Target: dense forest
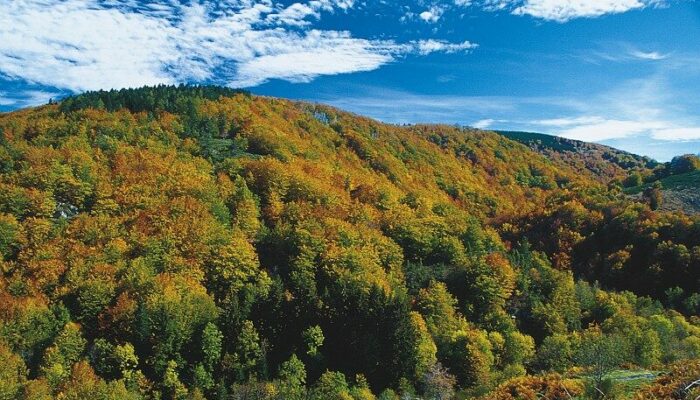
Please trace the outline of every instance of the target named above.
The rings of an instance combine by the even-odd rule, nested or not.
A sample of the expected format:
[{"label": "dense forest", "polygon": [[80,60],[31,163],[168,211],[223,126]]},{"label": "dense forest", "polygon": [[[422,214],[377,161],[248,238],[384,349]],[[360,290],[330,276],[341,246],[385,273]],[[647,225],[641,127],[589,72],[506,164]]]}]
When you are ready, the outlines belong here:
[{"label": "dense forest", "polygon": [[[700,393],[692,384],[700,375],[700,216],[656,211],[653,195],[632,198],[623,191],[625,179],[662,173],[658,164],[625,155],[608,168],[579,168],[580,153],[551,157],[499,133],[439,125],[394,126],[320,105],[258,96],[219,87],[163,86],[77,95],[46,106],[0,114],[0,399],[382,399],[451,399],[696,398]],[[614,376],[631,371],[653,371],[645,384],[631,386]]]}]

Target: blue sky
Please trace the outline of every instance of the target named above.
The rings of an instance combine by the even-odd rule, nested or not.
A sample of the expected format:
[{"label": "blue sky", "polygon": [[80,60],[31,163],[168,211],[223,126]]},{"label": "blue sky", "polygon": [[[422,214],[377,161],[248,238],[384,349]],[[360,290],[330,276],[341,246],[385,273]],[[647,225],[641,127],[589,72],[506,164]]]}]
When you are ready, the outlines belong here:
[{"label": "blue sky", "polygon": [[259,94],[317,101],[393,123],[439,122],[493,129],[528,130],[605,143],[664,161],[678,154],[700,151],[700,2],[689,0],[382,0],[376,1],[342,0],[279,1],[268,0],[170,1],[153,2],[129,0],[0,0],[0,112],[45,103],[48,99],[86,90],[130,87],[160,83],[212,83],[245,88]]}]

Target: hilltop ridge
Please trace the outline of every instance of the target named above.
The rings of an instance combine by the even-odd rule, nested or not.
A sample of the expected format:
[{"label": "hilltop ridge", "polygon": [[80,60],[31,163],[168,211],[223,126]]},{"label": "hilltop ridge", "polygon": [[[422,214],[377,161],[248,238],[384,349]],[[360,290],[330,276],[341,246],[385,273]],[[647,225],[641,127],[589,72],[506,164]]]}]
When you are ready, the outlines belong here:
[{"label": "hilltop ridge", "polygon": [[545,134],[528,132],[508,131],[496,131],[511,139],[522,143],[549,158],[559,160],[581,170],[587,170],[604,180],[623,179],[632,171],[650,171],[660,163],[647,157],[637,155],[601,144],[586,142]]}]

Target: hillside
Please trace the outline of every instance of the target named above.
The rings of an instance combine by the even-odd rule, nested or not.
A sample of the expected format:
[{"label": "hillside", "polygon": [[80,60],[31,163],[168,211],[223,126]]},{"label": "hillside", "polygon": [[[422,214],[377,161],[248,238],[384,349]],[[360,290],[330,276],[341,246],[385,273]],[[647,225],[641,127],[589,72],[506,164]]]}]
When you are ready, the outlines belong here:
[{"label": "hillside", "polygon": [[646,157],[639,156],[604,145],[579,141],[556,136],[537,133],[509,131],[498,131],[498,133],[527,146],[550,159],[562,162],[580,171],[589,171],[595,177],[605,182],[615,179],[622,180],[632,170],[648,171],[655,167],[658,163]]},{"label": "hillside", "polygon": [[500,134],[439,125],[393,126],[326,106],[259,96],[217,87],[161,86],[106,92],[92,92],[41,107],[0,114],[0,350],[0,398],[211,399],[370,399],[527,398],[516,393],[546,393],[554,399],[563,391],[575,396],[604,387],[590,371],[625,367],[654,368],[700,357],[700,302],[700,219],[680,214],[656,212],[563,160],[554,160]]},{"label": "hillside", "polygon": [[[662,197],[663,199],[659,210],[668,211],[678,211],[693,214],[700,213],[700,170],[691,172],[673,175],[658,180],[661,186]],[[625,189],[625,193],[638,197],[647,189],[652,187],[653,183],[646,184]]]}]

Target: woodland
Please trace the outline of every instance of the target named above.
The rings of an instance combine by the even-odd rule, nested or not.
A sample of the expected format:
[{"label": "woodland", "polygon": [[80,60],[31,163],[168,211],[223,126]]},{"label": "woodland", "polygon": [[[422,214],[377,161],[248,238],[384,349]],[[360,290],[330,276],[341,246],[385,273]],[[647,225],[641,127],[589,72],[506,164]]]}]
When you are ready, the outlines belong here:
[{"label": "woodland", "polygon": [[[659,210],[653,181],[700,169],[698,156],[684,156],[664,165],[622,152],[590,158],[586,151],[526,145],[505,134],[447,125],[390,125],[322,105],[261,96],[214,86],[161,86],[85,93],[38,107],[0,114],[0,399],[168,399],[411,400],[483,399],[695,399],[700,390],[693,382],[700,378],[700,216]],[[617,375],[634,376],[636,370],[649,378],[635,386]],[[630,197],[623,188],[651,184],[640,197]]]}]

